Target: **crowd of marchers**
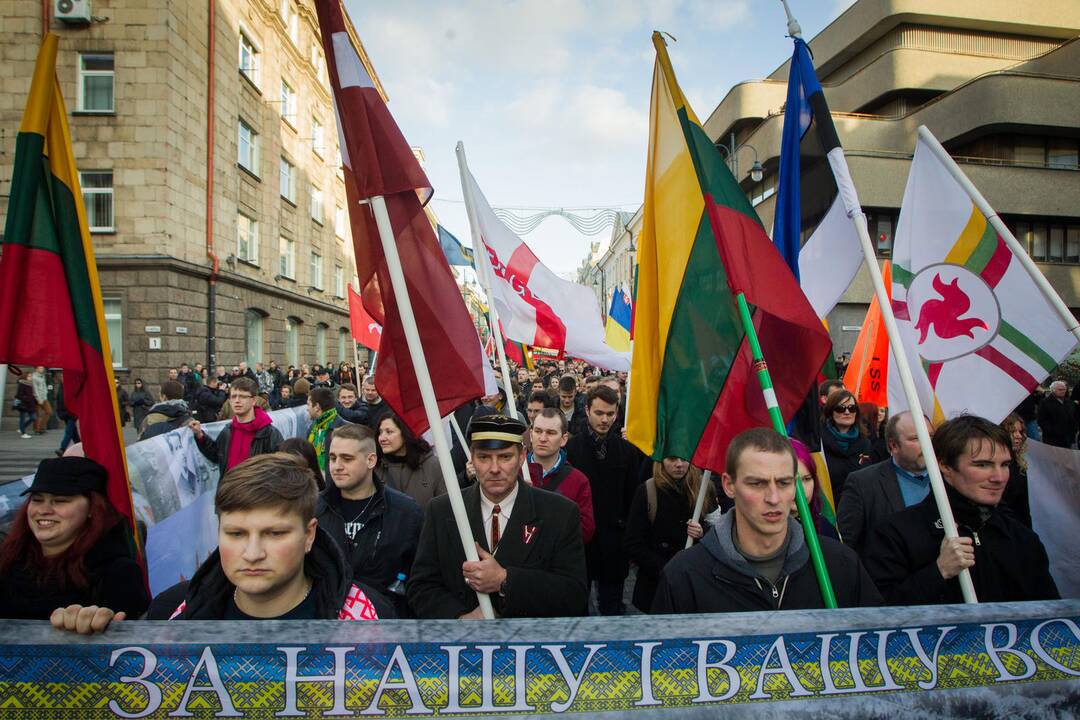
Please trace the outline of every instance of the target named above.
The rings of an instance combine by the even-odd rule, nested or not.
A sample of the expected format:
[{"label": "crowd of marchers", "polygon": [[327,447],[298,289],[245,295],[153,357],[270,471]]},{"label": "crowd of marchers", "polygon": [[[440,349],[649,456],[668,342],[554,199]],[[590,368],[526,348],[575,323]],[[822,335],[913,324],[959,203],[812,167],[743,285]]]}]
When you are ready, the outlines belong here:
[{"label": "crowd of marchers", "polygon": [[[1046,550],[1031,526],[1024,454],[1031,423],[1016,413],[999,425],[975,416],[960,416],[934,427],[932,441],[960,537],[946,538],[910,413],[891,415],[862,403],[837,380],[820,386],[820,435],[804,443],[762,427],[743,431],[728,446],[723,471],[706,475],[683,457],[648,458],[626,439],[626,375],[601,373],[579,362],[562,360],[514,370],[511,386],[455,411],[451,457],[477,560],[466,556],[438,456],[383,401],[367,368],[236,366],[230,374],[181,365],[160,382],[156,402],[141,381],[121,398],[143,438],[187,427],[204,457],[222,471],[214,499],[219,545],[190,578],[150,598],[139,565],[132,559],[129,527],[107,501],[105,468],[73,452],[43,460],[0,549],[0,617],[50,619],[55,627],[84,633],[101,632],[116,620],[482,618],[478,593],[487,593],[497,617],[624,615],[627,578],[636,611],[660,614],[825,608],[804,526],[813,526],[839,607],[961,603],[960,573],[968,570],[980,601],[1057,599]],[[283,439],[266,410],[305,406],[312,423],[306,438]],[[1076,441],[1076,403],[1055,385],[1036,418],[1071,417],[1070,439]],[[803,488],[811,517],[803,524],[797,515],[796,482]],[[229,420],[214,438],[202,424]],[[699,518],[692,517],[700,492],[705,499]],[[832,498],[818,474],[827,467]],[[824,453],[824,469],[812,456]]]}]

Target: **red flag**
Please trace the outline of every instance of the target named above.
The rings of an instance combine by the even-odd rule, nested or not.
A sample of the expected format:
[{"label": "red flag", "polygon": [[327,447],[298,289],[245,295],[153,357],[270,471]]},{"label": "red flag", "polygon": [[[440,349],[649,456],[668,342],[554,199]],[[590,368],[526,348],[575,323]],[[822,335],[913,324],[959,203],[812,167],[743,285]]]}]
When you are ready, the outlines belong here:
[{"label": "red flag", "polygon": [[483,395],[483,359],[479,346],[469,339],[476,334],[463,299],[420,200],[431,196],[430,184],[381,97],[350,38],[339,0],[317,0],[316,5],[342,143],[341,153],[357,269],[364,308],[383,329],[375,380],[379,392],[412,430],[419,434],[429,428],[374,215],[363,201],[374,196],[384,196],[421,341],[428,354],[428,366],[441,416]]},{"label": "red flag", "polygon": [[374,351],[378,352],[381,340],[382,328],[364,309],[361,298],[350,285],[348,291],[351,333],[356,342]]}]

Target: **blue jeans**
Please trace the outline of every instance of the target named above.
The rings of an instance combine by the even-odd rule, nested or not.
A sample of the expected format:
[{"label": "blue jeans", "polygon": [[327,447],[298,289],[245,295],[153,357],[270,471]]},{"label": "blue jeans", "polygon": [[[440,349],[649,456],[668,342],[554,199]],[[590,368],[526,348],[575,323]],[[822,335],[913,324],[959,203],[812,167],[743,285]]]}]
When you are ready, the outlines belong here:
[{"label": "blue jeans", "polygon": [[1033,440],[1040,441],[1041,439],[1041,430],[1035,420],[1025,422],[1025,429],[1029,438]]},{"label": "blue jeans", "polygon": [[33,411],[21,410],[19,412],[19,434],[26,434],[28,427],[32,425],[35,419],[35,414]]},{"label": "blue jeans", "polygon": [[80,437],[77,425],[77,420],[73,419],[70,419],[65,422],[64,434],[60,444],[59,450],[64,451],[70,443],[76,443],[80,442]]}]

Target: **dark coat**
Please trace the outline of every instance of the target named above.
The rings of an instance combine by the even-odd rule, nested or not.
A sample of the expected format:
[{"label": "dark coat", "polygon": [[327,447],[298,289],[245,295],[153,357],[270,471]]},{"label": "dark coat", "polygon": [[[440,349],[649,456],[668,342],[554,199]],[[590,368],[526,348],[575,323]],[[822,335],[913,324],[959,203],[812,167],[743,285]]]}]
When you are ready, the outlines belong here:
[{"label": "dark coat", "polygon": [[[1002,602],[1057,599],[1059,594],[1050,572],[1047,554],[1038,536],[998,505],[984,523],[981,519],[978,507],[947,485],[946,489],[961,536],[977,538],[975,546],[975,565],[969,569],[979,602]],[[913,605],[963,603],[958,576],[945,581],[936,565],[944,534],[932,492],[924,501],[890,517],[869,536],[864,553],[867,568],[890,605]]]},{"label": "dark coat", "polygon": [[1075,404],[1068,396],[1059,401],[1051,392],[1039,404],[1037,413],[1039,425],[1043,435],[1042,441],[1049,445],[1068,448],[1075,442],[1077,431],[1077,413]]},{"label": "dark coat", "polygon": [[133,418],[133,424],[137,432],[142,427],[145,417],[154,403],[153,399],[150,393],[144,387],[140,389],[134,389],[129,395]]},{"label": "dark coat", "polygon": [[130,619],[138,618],[146,609],[150,601],[141,570],[130,554],[124,524],[120,522],[103,536],[86,554],[84,560],[88,586],[82,589],[62,586],[53,581],[43,585],[36,570],[21,563],[8,569],[0,578],[0,617],[11,619],[36,619],[47,620],[55,609],[73,604],[102,606],[115,611],[125,611]]},{"label": "dark coat", "polygon": [[868,533],[892,515],[903,510],[905,506],[893,463],[891,458],[851,473],[848,478],[845,491],[839,502],[837,510],[837,524],[843,542],[862,556]]},{"label": "dark coat", "polygon": [[[736,510],[720,515],[719,523],[694,547],[680,552],[664,567],[652,605],[653,614],[744,612],[767,610],[816,609],[825,607],[801,527],[793,518],[788,520],[788,531],[791,535],[784,566],[775,586],[757,574],[734,546],[731,536],[731,528]],[[828,537],[819,537],[822,552],[839,608],[881,605],[881,596],[853,550]]]},{"label": "dark coat", "polygon": [[144,426],[140,431],[139,439],[144,440],[167,433],[178,428],[185,426],[191,421],[192,415],[186,402],[182,400],[171,400],[157,403],[150,410],[144,419]]},{"label": "dark coat", "polygon": [[568,461],[589,479],[592,493],[593,509],[596,531],[586,550],[590,580],[617,582],[624,580],[629,572],[628,558],[623,548],[623,535],[635,490],[639,484],[641,466],[645,459],[638,449],[622,438],[618,430],[614,429],[605,437],[606,457],[599,461],[594,450],[591,433],[587,431],[571,437],[565,448]]},{"label": "dark coat", "polygon": [[[688,506],[686,496],[657,486],[655,518],[653,522],[649,522],[647,490],[643,483],[637,487],[632,502],[623,541],[626,553],[637,566],[637,573],[633,593],[633,605],[643,612],[649,613],[663,567],[679,552],[685,549],[687,537],[687,522],[693,510]],[[713,507],[705,506],[702,512],[702,517],[712,511]]]},{"label": "dark coat", "polygon": [[[236,588],[228,579],[221,566],[219,550],[215,550],[196,571],[191,580],[178,583],[156,596],[151,603],[145,619],[152,620],[169,620],[183,603],[183,612],[175,619],[186,620],[223,620],[230,599]],[[315,595],[317,614],[320,619],[337,619],[340,611],[345,604],[352,582],[343,556],[337,544],[319,527],[312,548],[304,560],[304,573],[313,580],[312,591]],[[392,605],[380,593],[357,581],[358,586],[373,604],[379,619],[390,619],[396,617]]]},{"label": "dark coat", "polygon": [[[197,447],[207,460],[217,465],[222,476],[226,472],[232,431],[231,422],[221,430],[216,440],[204,433],[202,440],[196,443]],[[251,444],[249,457],[276,452],[283,441],[281,433],[272,425],[267,425],[256,432]]]},{"label": "dark coat", "polygon": [[228,398],[228,391],[220,388],[213,388],[201,384],[194,393],[195,416],[202,422],[208,423],[216,421],[220,410]]},{"label": "dark coat", "polygon": [[[517,497],[494,558],[508,571],[506,597],[494,592],[491,598],[496,613],[502,617],[551,617],[584,615],[588,596],[585,560],[577,505],[565,497],[519,482]],[[465,555],[447,495],[434,498],[428,507],[417,553],[407,588],[409,604],[419,618],[456,618],[478,607],[477,596],[465,583],[462,571]],[[482,520],[479,485],[475,484],[462,492],[472,535],[485,550],[490,550]],[[530,540],[525,539],[526,525],[531,531]]]},{"label": "dark coat", "polygon": [[1014,460],[1010,466],[1010,477],[1002,498],[1002,505],[1006,507],[1018,521],[1029,528],[1033,527],[1030,509],[1030,501],[1028,493],[1028,479],[1026,470],[1021,470],[1019,464]]},{"label": "dark coat", "polygon": [[869,440],[861,435],[851,441],[846,449],[842,447],[837,439],[826,426],[822,431],[821,436],[826,461],[834,496],[838,503],[843,494],[848,475],[864,466],[872,463],[872,447]]},{"label": "dark coat", "polygon": [[410,574],[418,543],[423,520],[423,515],[418,505],[407,495],[386,487],[375,474],[375,493],[365,514],[366,520],[363,527],[351,542],[345,534],[345,521],[340,512],[342,498],[339,490],[331,481],[320,495],[315,511],[319,524],[341,548],[354,578],[373,586],[383,593],[394,582],[398,573]]}]

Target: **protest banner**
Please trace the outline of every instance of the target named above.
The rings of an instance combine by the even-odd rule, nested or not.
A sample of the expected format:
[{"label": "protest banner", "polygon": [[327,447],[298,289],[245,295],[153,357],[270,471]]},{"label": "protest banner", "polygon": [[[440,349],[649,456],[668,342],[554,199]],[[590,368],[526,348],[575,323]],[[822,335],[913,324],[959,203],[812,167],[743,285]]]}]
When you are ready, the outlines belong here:
[{"label": "protest banner", "polygon": [[605,717],[716,717],[721,708],[726,717],[973,717],[1016,713],[1028,718],[1057,717],[1080,704],[1080,601],[1069,601],[665,617],[575,618],[474,623],[457,621],[307,622],[121,622],[92,640],[56,632],[45,622],[11,621],[0,632],[2,718],[71,714],[83,718],[189,716],[243,717],[324,716],[511,716],[580,713]]}]

